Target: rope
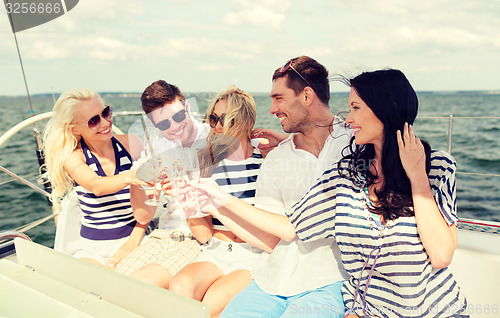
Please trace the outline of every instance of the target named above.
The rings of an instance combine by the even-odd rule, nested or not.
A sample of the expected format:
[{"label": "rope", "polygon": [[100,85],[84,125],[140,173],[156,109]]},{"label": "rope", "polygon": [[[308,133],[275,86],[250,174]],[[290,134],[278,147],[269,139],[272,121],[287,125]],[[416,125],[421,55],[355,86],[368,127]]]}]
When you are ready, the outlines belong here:
[{"label": "rope", "polygon": [[488,174],[476,173],[460,172],[457,171],[456,173],[459,174],[471,175],[486,176],[491,176],[500,177],[500,175],[498,174]]},{"label": "rope", "polygon": [[52,214],[42,218],[38,220],[36,220],[23,226],[17,228],[13,231],[21,232],[22,233],[31,229],[53,218],[57,216],[60,212],[56,212]]},{"label": "rope", "polygon": [[[0,186],[17,180],[18,179],[13,178],[12,179],[2,182],[0,182]],[[22,176],[21,176],[22,178],[31,177],[37,175],[39,175],[39,173],[37,172],[30,174]]]}]

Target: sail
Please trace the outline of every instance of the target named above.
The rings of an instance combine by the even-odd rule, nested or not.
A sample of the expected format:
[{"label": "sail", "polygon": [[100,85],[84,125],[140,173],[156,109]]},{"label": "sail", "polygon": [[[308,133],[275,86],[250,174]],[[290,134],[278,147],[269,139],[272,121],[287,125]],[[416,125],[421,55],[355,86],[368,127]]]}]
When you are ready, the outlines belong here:
[{"label": "sail", "polygon": [[25,0],[4,0],[6,11],[8,15],[12,30],[14,33],[35,27],[55,19],[63,15],[71,10],[78,4],[79,0],[30,0],[29,2]]}]

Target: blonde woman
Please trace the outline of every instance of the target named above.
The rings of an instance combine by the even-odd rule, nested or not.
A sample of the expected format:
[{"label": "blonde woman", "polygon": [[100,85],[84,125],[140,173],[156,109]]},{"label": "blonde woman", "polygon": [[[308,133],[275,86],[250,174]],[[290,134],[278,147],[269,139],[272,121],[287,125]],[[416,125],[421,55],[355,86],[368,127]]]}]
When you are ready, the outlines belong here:
[{"label": "blonde woman", "polygon": [[[203,252],[198,261],[188,265],[175,275],[170,282],[169,289],[177,293],[206,303],[210,309],[212,317],[218,316],[225,306],[234,296],[251,282],[250,268],[262,251],[258,248],[250,245],[239,238],[214,217],[208,216],[203,218],[188,219],[188,224],[195,237],[202,245]],[[251,142],[251,133],[256,117],[256,107],[252,96],[234,86],[227,90],[218,94],[211,104],[207,111],[207,116],[211,129],[210,135],[231,135],[238,139],[241,145],[240,149],[221,161],[211,177],[227,192],[251,204],[254,202],[256,180],[263,158],[258,148],[254,147]]]},{"label": "blonde woman", "polygon": [[52,186],[52,200],[57,203],[62,197],[74,189],[77,193],[82,213],[80,239],[75,256],[102,265],[113,267],[123,258],[138,246],[144,234],[147,224],[140,224],[135,221],[130,203],[130,185],[147,185],[144,181],[137,179],[133,170],[130,170],[133,161],[130,155],[129,137],[125,135],[112,135],[112,108],[104,104],[97,92],[85,89],[75,89],[62,94],[54,106],[52,118],[48,122],[44,136],[44,149],[47,171],[46,175]]}]

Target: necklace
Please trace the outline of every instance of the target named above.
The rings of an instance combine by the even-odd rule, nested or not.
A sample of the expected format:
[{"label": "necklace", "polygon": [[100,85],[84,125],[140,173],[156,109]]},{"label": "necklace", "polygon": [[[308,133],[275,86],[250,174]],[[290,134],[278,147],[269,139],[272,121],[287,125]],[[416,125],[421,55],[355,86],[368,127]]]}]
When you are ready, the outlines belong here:
[{"label": "necklace", "polygon": [[371,202],[369,192],[367,187],[364,187],[365,197],[365,205],[367,210],[370,214],[371,215],[367,217],[367,219],[370,223],[370,220],[374,222],[377,229],[379,229],[379,237],[381,237],[383,229],[386,227],[383,223],[381,219],[381,216],[374,213],[370,211],[370,208],[374,208],[375,207],[373,203]]},{"label": "necklace", "polygon": [[370,199],[370,197],[369,192],[367,187],[364,187],[365,197],[366,195],[366,200],[365,200],[368,207],[373,208],[374,208],[374,206]]}]

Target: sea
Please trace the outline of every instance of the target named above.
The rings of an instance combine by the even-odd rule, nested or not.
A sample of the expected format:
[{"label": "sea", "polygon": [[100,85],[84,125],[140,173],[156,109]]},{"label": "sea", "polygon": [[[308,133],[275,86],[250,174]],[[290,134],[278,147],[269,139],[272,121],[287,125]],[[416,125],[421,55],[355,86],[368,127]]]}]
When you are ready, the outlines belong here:
[{"label": "sea", "polygon": [[[432,148],[450,151],[449,140],[451,140],[451,153],[457,161],[457,201],[459,217],[479,220],[500,222],[500,91],[487,92],[483,91],[465,92],[418,92],[419,104],[419,115],[414,125],[417,136],[430,142]],[[15,229],[51,214],[51,210],[46,197],[0,171],[0,231]],[[16,135],[0,148],[0,165],[36,184],[38,180],[39,168],[35,153],[36,148],[32,128],[29,127]],[[0,135],[21,121],[30,117],[30,104],[27,96],[0,96]],[[140,93],[111,93],[101,92],[105,103],[112,106],[115,113],[123,111],[141,111]],[[253,93],[257,108],[257,118],[256,127],[270,128],[281,131],[278,118],[268,113],[271,100],[268,94]],[[26,232],[35,242],[52,247],[54,239],[55,223],[50,220]],[[58,94],[43,94],[31,96],[31,101],[34,112],[38,114],[51,111]],[[343,115],[347,110],[348,93],[333,93],[330,103],[330,107],[333,113]],[[204,113],[215,93],[188,93],[187,98],[194,98],[200,113]],[[138,117],[114,116],[114,124],[124,132]],[[39,123],[38,128],[43,131],[45,123]]]}]

